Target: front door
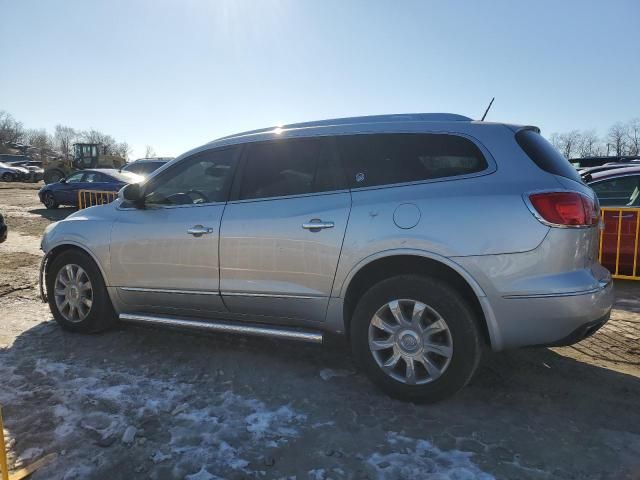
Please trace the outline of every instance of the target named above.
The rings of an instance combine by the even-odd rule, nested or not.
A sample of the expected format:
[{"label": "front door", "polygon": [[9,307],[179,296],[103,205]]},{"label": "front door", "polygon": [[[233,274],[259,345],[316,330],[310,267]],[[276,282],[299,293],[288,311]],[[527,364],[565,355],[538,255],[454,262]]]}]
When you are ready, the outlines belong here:
[{"label": "front door", "polygon": [[329,140],[317,138],[303,139],[286,139],[250,144],[244,156],[241,178],[226,208],[221,227],[220,252],[221,293],[230,312],[249,315],[251,319],[259,320],[263,316],[324,321],[349,214],[351,202],[350,192],[344,188],[344,177],[330,147]]},{"label": "front door", "polygon": [[82,189],[85,173],[81,171],[72,174],[66,178],[64,182],[56,185],[57,189],[55,195],[59,203],[66,205],[77,205],[78,190]]},{"label": "front door", "polygon": [[122,204],[111,234],[111,278],[120,300],[126,304],[129,313],[136,312],[162,313],[207,316],[226,311],[219,293],[218,237],[221,220],[227,198],[235,162],[236,149],[229,148],[202,152],[182,160],[151,180],[145,188],[145,208]]}]

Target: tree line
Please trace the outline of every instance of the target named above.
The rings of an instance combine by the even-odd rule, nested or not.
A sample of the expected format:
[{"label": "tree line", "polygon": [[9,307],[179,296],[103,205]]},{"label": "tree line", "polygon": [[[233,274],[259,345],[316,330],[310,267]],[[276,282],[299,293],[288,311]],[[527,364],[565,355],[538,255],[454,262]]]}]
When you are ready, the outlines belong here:
[{"label": "tree line", "polygon": [[618,122],[611,126],[604,137],[600,137],[595,130],[574,130],[562,133],[553,133],[549,138],[552,144],[567,158],[581,158],[593,156],[635,156],[640,155],[640,118],[636,118],[626,122]]},{"label": "tree line", "polygon": [[10,113],[0,110],[0,154],[8,150],[9,146],[21,144],[36,149],[36,153],[42,156],[60,156],[64,158],[72,157],[72,147],[74,143],[99,143],[107,147],[108,153],[120,156],[127,159],[132,150],[126,141],[119,142],[112,136],[94,129],[82,130],[60,124],[56,125],[53,133],[49,133],[45,128],[25,128],[22,122],[16,120]]}]

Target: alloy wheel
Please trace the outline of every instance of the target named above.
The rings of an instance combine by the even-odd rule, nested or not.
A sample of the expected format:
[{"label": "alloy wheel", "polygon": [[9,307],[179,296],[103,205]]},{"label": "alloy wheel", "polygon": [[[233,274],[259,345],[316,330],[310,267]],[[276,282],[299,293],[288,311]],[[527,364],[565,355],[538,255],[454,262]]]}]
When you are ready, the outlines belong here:
[{"label": "alloy wheel", "polygon": [[446,321],[436,310],[421,302],[409,299],[391,300],[381,307],[373,316],[369,324],[368,335],[369,348],[374,359],[383,372],[399,382],[410,385],[430,383],[440,377],[449,366],[453,353],[453,339]]},{"label": "alloy wheel", "polygon": [[93,301],[93,291],[91,282],[87,273],[79,265],[73,264],[67,264],[59,270],[54,283],[54,297],[57,308],[61,315],[68,321],[72,323],[78,323],[83,321],[87,316],[91,309]]}]

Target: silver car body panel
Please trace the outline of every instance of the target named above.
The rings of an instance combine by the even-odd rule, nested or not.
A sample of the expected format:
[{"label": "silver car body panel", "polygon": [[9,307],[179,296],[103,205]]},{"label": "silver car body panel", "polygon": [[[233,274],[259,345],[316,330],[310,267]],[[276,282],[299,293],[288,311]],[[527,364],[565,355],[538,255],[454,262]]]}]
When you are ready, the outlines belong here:
[{"label": "silver car body panel", "polygon": [[[538,221],[525,204],[524,194],[542,190],[573,190],[595,198],[589,186],[550,174],[533,163],[513,139],[518,126],[472,121],[464,117],[441,114],[368,117],[332,120],[265,129],[225,137],[185,153],[152,173],[147,181],[189,156],[210,149],[271,139],[377,133],[444,133],[463,136],[474,142],[487,158],[488,169],[477,174],[300,196],[141,210],[121,207],[121,199],[109,205],[82,210],[46,230],[42,249],[50,253],[55,247],[70,244],[86,250],[101,267],[115,310],[120,314],[157,314],[309,327],[336,333],[345,332],[344,299],[350,282],[362,268],[379,259],[400,255],[412,255],[437,261],[457,272],[471,286],[483,311],[492,348],[498,350],[526,345],[553,343],[581,326],[607,316],[613,297],[609,273],[598,264],[595,255],[598,236],[597,228],[571,229],[549,227]],[[211,226],[212,234],[195,238],[185,233],[193,225]],[[302,228],[302,224],[313,220],[334,223],[334,227],[315,231]]]}]

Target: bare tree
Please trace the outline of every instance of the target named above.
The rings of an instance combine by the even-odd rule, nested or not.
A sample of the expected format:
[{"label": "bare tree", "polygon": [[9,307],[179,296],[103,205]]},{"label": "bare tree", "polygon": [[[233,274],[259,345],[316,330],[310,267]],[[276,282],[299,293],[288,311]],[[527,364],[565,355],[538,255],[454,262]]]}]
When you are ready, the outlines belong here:
[{"label": "bare tree", "polygon": [[87,143],[94,143],[101,144],[104,149],[108,152],[112,152],[116,144],[115,140],[112,136],[96,130],[92,128],[91,130],[83,131],[80,136],[83,141]]},{"label": "bare tree", "polygon": [[154,150],[150,145],[146,145],[145,151],[144,158],[151,158],[156,156],[156,154]]},{"label": "bare tree", "polygon": [[595,130],[591,130],[583,131],[580,135],[579,143],[577,148],[577,152],[580,157],[599,156],[602,152],[600,140]]},{"label": "bare tree", "polygon": [[56,125],[55,129],[54,138],[54,144],[56,149],[60,151],[65,158],[69,157],[71,153],[71,147],[78,135],[75,129],[71,127],[60,125]]},{"label": "bare tree", "polygon": [[126,160],[128,160],[130,154],[132,149],[131,148],[128,144],[127,142],[121,142],[114,145],[113,149],[113,153],[122,157]]},{"label": "bare tree", "polygon": [[12,115],[5,111],[0,111],[0,144],[6,144],[20,141],[24,135],[24,131],[22,123],[15,120]]},{"label": "bare tree", "polygon": [[40,160],[44,160],[46,156],[50,153],[53,147],[53,140],[52,138],[45,129],[27,129],[24,134],[24,138],[27,143],[36,150],[34,156],[40,158]]},{"label": "bare tree", "polygon": [[581,134],[577,129],[572,131],[560,134],[556,133],[552,134],[550,138],[551,143],[568,159],[573,157],[576,152],[577,154],[581,143]]},{"label": "bare tree", "polygon": [[627,147],[629,155],[640,155],[640,118],[636,118],[631,120],[627,123],[627,139],[628,147]]},{"label": "bare tree", "polygon": [[613,149],[613,153],[617,156],[621,156],[625,154],[627,145],[628,134],[628,130],[627,125],[621,122],[616,122],[609,130],[607,138],[609,144]]}]

